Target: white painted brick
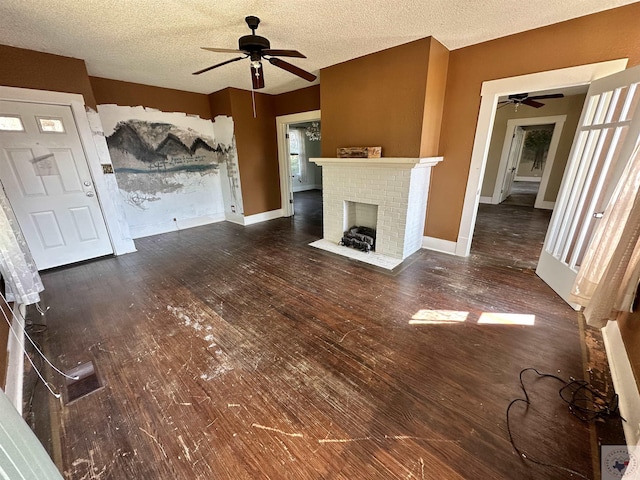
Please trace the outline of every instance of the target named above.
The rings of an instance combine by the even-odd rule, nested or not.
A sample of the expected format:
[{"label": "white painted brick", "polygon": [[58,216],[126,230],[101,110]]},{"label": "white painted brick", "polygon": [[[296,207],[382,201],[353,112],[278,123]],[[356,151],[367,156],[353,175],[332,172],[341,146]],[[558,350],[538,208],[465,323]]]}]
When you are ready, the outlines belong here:
[{"label": "white painted brick", "polygon": [[[323,169],[323,222],[324,238],[337,243],[342,236],[346,223],[350,223],[377,227],[377,252],[397,258],[405,258],[421,247],[423,234],[430,172],[428,168],[400,169],[365,166],[361,167],[345,167],[337,165],[325,165]],[[357,202],[354,208],[345,202]],[[356,205],[361,202],[368,205]]]}]

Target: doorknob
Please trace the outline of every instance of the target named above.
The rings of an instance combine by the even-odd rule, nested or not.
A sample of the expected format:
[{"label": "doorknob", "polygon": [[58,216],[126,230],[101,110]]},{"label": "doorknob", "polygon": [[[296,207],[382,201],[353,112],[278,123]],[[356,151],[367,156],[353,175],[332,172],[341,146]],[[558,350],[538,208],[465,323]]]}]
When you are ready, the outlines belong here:
[{"label": "doorknob", "polygon": [[88,191],[87,193],[86,191],[86,196],[89,197],[93,197],[95,195],[94,192],[90,191]]},{"label": "doorknob", "polygon": [[91,186],[91,182],[89,181],[85,181],[83,182],[84,186],[89,187]]}]

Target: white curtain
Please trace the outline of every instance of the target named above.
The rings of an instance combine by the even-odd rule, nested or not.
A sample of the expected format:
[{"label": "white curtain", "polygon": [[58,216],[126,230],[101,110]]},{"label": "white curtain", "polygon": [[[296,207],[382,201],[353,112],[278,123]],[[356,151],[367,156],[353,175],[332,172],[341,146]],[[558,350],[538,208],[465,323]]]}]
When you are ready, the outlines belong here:
[{"label": "white curtain", "polygon": [[32,257],[4,191],[0,187],[0,273],[4,279],[6,290],[6,297],[8,301],[14,301],[26,305],[37,303],[40,299],[39,294],[44,288]]},{"label": "white curtain", "polygon": [[298,128],[291,128],[289,132],[290,134],[290,152],[298,154],[299,170],[294,175],[298,177],[300,183],[307,183],[307,173],[308,161],[305,149],[305,140],[304,129]]},{"label": "white curtain", "polygon": [[619,311],[631,311],[640,276],[640,144],[635,150],[623,173],[606,210],[595,229],[594,234],[587,251],[571,293],[570,300],[586,307],[584,313],[588,324],[599,327],[604,327],[609,319],[615,319]]}]

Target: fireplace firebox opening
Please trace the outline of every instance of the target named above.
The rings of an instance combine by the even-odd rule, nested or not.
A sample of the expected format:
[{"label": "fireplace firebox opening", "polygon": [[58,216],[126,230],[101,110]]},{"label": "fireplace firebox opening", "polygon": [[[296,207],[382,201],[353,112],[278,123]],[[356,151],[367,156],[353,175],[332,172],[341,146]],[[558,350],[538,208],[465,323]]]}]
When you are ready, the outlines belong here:
[{"label": "fireplace firebox opening", "polygon": [[344,234],[340,242],[341,245],[351,247],[366,252],[375,251],[375,245],[378,209],[378,205],[349,201],[344,201],[344,215],[343,228]]}]

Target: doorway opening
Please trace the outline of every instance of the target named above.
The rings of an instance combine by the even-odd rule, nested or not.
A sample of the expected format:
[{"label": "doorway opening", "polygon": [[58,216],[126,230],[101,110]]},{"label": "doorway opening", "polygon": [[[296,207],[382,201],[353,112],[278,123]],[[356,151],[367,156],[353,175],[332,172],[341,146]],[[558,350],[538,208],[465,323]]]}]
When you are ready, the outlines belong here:
[{"label": "doorway opening", "polygon": [[[482,187],[481,203],[499,204],[504,202],[526,205],[542,209],[553,209],[563,171],[584,99],[584,95],[575,88],[566,90],[568,95],[547,102],[546,109],[562,115],[544,116],[533,116],[534,112],[527,113],[532,117],[522,118],[509,118],[517,114],[507,109],[499,109],[496,114]],[[586,91],[586,85],[579,89]],[[565,126],[568,116],[569,124]]]},{"label": "doorway opening", "polygon": [[502,193],[502,203],[535,207],[536,198],[540,190],[542,175],[546,165],[554,129],[554,123],[528,126],[517,126],[510,147],[510,155],[513,159],[513,163],[507,170],[503,184]]},{"label": "doorway opening", "polygon": [[491,136],[496,115],[496,109],[500,97],[523,92],[538,92],[580,86],[589,85],[593,80],[607,76],[625,69],[628,59],[615,60],[519,76],[484,82],[482,88],[480,109],[473,148],[470,168],[457,241],[437,249],[461,256],[469,256],[481,194],[482,181],[486,169]]},{"label": "doorway opening", "polygon": [[294,216],[299,217],[305,216],[309,221],[318,223],[321,229],[322,221],[322,169],[309,159],[321,157],[321,125],[320,110],[276,117],[280,178],[282,214],[286,217]]}]

